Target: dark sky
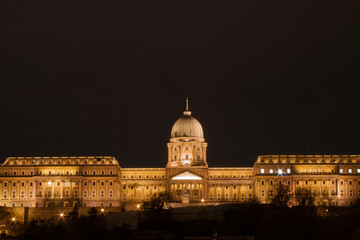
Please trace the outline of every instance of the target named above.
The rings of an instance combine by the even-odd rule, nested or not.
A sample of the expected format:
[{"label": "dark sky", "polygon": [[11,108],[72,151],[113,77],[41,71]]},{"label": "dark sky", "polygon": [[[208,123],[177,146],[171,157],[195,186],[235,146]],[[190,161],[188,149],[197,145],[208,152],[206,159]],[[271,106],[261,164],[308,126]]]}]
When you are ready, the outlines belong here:
[{"label": "dark sky", "polygon": [[25,1],[3,0],[0,4],[0,115],[0,161],[9,156],[114,155],[123,167],[165,167],[167,160],[167,146],[172,125],[183,114],[185,97],[190,97],[190,109],[203,126],[208,147],[208,162],[210,166],[252,166],[259,154],[360,154],[359,89],[357,85],[359,79],[360,27],[359,23],[360,1],[268,0],[173,0],[55,1],[41,0]]}]

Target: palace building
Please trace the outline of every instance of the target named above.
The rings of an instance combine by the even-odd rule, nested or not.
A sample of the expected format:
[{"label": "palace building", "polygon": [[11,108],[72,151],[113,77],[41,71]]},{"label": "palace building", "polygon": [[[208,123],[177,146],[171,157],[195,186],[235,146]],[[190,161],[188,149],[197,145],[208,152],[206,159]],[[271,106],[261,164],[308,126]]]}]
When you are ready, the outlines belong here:
[{"label": "palace building", "polygon": [[172,127],[170,140],[167,144],[168,150],[168,162],[165,168],[122,168],[114,157],[106,156],[62,157],[9,157],[0,167],[0,206],[17,207],[38,207],[57,206],[62,207],[78,205],[88,207],[115,207],[128,203],[140,203],[148,201],[155,194],[166,192],[170,195],[170,201],[186,204],[206,202],[207,203],[239,203],[251,200],[255,198],[264,203],[268,203],[274,195],[278,186],[283,185],[289,186],[290,192],[294,194],[297,188],[301,188],[312,192],[316,197],[316,204],[320,204],[341,206],[352,205],[360,196],[360,155],[265,155],[259,156],[253,167],[235,167],[223,168],[209,167],[206,160],[207,144],[205,140],[202,127],[198,120],[193,117],[186,104],[186,109],[183,114]]}]

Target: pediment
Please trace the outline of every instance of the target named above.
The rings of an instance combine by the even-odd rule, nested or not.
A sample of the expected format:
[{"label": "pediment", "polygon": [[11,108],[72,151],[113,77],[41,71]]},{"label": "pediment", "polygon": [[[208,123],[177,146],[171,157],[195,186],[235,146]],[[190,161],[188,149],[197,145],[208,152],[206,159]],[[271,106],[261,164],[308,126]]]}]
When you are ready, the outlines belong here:
[{"label": "pediment", "polygon": [[182,172],[172,177],[172,180],[200,180],[203,178],[198,175],[188,171],[183,171],[185,172]]}]

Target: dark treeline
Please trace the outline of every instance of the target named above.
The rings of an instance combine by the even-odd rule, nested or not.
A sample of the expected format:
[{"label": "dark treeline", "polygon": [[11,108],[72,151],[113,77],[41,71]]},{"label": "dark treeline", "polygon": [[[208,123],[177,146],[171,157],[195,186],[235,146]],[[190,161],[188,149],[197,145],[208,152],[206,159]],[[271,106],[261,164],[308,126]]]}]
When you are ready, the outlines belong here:
[{"label": "dark treeline", "polygon": [[[312,206],[300,207],[283,207],[253,203],[243,204],[194,207],[179,209],[138,211],[138,229],[133,231],[127,226],[120,228],[109,228],[105,216],[94,212],[87,217],[69,216],[56,222],[31,222],[27,225],[19,226],[16,230],[18,234],[17,239],[69,239],[88,239],[177,239],[182,239],[186,236],[213,236],[215,232],[220,236],[254,236],[256,240],[261,239],[295,239],[360,239],[360,205],[356,204],[351,207]],[[192,212],[195,218],[187,220],[185,214]]]}]

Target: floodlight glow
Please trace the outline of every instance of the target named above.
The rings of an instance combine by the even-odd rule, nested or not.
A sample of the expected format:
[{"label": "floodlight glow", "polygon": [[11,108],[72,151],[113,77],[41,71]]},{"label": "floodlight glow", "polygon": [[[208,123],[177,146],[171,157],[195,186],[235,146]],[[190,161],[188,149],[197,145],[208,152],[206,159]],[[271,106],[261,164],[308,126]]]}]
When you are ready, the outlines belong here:
[{"label": "floodlight glow", "polygon": [[140,208],[140,204],[137,204],[137,208],[139,209]]},{"label": "floodlight glow", "polygon": [[15,217],[14,216],[11,220],[14,222],[15,221]]},{"label": "floodlight glow", "polygon": [[201,180],[202,178],[194,174],[187,171],[185,172],[184,172],[172,178],[174,180]]},{"label": "floodlight glow", "polygon": [[64,217],[64,213],[60,213],[60,217]]},{"label": "floodlight glow", "polygon": [[190,164],[190,160],[183,160],[183,164]]},{"label": "floodlight glow", "polygon": [[104,212],[104,208],[103,209],[102,207],[101,212]]},{"label": "floodlight glow", "polygon": [[49,181],[48,184],[48,186],[51,186],[51,181]]},{"label": "floodlight glow", "polygon": [[203,199],[201,199],[201,201],[203,204],[205,200]]},{"label": "floodlight glow", "polygon": [[279,169],[278,172],[279,175],[282,175],[283,173],[282,169]]}]

